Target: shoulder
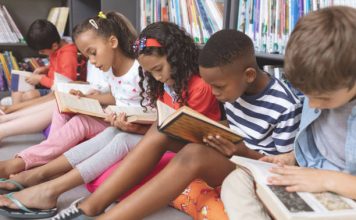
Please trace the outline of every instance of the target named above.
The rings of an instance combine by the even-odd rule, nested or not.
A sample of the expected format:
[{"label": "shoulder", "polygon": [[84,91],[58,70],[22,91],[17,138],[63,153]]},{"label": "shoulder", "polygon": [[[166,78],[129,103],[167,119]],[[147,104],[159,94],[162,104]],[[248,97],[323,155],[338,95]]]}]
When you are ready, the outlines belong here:
[{"label": "shoulder", "polygon": [[189,94],[205,92],[205,93],[207,92],[211,93],[211,89],[210,85],[205,82],[199,75],[193,75],[189,81],[188,84],[188,90]]},{"label": "shoulder", "polygon": [[73,54],[77,55],[78,49],[77,51],[77,47],[73,44],[71,43],[67,43],[69,44],[66,44],[58,49],[58,54]]}]

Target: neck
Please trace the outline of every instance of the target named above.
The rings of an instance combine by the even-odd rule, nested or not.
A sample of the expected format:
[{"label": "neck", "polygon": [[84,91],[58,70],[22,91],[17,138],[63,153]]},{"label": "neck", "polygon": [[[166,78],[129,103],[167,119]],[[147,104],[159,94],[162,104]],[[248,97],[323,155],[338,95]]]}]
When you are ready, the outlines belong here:
[{"label": "neck", "polygon": [[270,77],[258,68],[256,70],[256,78],[253,83],[252,82],[246,90],[245,94],[248,95],[256,95],[260,93],[265,89],[268,84],[270,80]]},{"label": "neck", "polygon": [[115,60],[113,65],[112,66],[112,70],[114,75],[118,77],[118,76],[122,76],[127,73],[132,66],[134,62],[134,59],[130,58],[125,56],[120,53],[117,53],[115,57]]}]

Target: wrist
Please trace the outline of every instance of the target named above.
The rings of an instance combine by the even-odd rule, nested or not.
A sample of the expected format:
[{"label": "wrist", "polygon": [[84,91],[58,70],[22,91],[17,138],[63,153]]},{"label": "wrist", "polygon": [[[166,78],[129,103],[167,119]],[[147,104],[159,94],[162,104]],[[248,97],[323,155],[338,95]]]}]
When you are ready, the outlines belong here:
[{"label": "wrist", "polygon": [[335,191],[336,185],[336,181],[334,180],[337,180],[338,176],[337,177],[338,173],[337,172],[329,171],[324,171],[323,176],[323,188],[325,191],[329,191],[331,192]]}]

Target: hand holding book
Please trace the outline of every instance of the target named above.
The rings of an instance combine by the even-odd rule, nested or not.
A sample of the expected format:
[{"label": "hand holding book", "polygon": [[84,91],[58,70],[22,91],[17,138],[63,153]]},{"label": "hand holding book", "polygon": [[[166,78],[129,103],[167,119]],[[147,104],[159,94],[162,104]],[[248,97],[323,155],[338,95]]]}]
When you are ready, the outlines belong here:
[{"label": "hand holding book", "polygon": [[238,155],[242,156],[246,155],[246,152],[247,148],[242,141],[238,142],[239,143],[234,143],[227,139],[222,137],[218,134],[217,135],[209,134],[207,136],[203,138],[203,142],[211,147],[212,147],[224,155],[228,157],[230,157],[234,155]]}]

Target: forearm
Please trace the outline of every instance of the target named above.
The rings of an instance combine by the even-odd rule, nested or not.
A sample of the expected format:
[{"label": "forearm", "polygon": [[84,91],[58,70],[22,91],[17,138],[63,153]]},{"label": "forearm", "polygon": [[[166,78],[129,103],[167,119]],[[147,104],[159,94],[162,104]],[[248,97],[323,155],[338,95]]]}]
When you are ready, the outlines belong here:
[{"label": "forearm", "polygon": [[106,94],[101,94],[89,95],[85,97],[96,99],[101,103],[99,104],[106,105],[115,105],[115,99],[112,95],[111,93],[104,93]]},{"label": "forearm", "polygon": [[22,109],[29,107],[31,107],[35,105],[43,103],[48,101],[54,99],[53,93],[49,93],[49,94],[45,96],[39,97],[38,98],[27,101],[12,105],[5,110],[5,113],[11,113],[19,110]]},{"label": "forearm", "polygon": [[352,199],[356,199],[356,187],[355,189],[356,181],[356,176],[352,176],[352,175],[340,172],[332,171],[324,171],[325,173],[325,182],[324,180],[326,192],[327,191],[333,192],[335,193]]},{"label": "forearm", "polygon": [[242,142],[237,153],[238,156],[241,156],[253,159],[259,159],[263,157],[264,155],[256,151],[249,148]]}]

